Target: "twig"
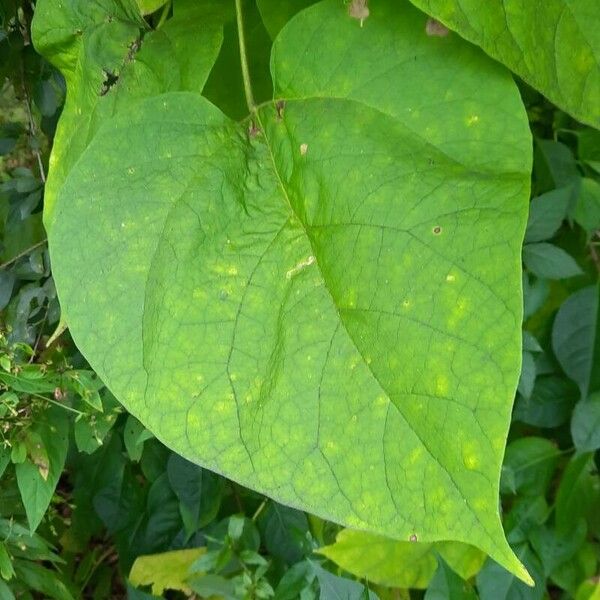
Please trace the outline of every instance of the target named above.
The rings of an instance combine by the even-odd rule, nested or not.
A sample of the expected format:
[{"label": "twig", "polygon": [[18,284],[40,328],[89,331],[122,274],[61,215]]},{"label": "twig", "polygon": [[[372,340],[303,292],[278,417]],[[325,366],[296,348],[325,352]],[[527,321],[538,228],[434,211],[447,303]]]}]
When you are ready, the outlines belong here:
[{"label": "twig", "polygon": [[25,256],[31,252],[47,243],[47,238],[44,239],[31,246],[20,253],[14,257],[10,259],[4,263],[0,264],[0,270],[1,270],[12,264]]}]

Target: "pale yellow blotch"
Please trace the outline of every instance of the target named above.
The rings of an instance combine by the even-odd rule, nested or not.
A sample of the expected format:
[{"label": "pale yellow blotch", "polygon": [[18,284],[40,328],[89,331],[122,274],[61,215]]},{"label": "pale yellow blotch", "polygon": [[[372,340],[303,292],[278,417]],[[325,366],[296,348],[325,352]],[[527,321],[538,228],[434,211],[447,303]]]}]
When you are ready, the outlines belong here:
[{"label": "pale yellow blotch", "polygon": [[455,282],[456,278],[457,277],[453,274],[449,274],[446,276],[446,280],[448,283],[452,283]]},{"label": "pale yellow blotch", "polygon": [[238,273],[238,269],[234,266],[232,266],[227,269],[227,274],[233,276],[237,275]]},{"label": "pale yellow blotch", "polygon": [[408,308],[412,305],[411,304],[410,300],[406,299],[404,299],[402,303],[402,304],[404,308]]},{"label": "pale yellow blotch", "polygon": [[193,291],[192,295],[193,299],[198,300],[205,299],[206,297],[206,292],[201,288],[195,288]]},{"label": "pale yellow blotch", "polygon": [[129,175],[130,174],[131,175],[135,173],[135,169],[133,167],[129,167],[127,171]]},{"label": "pale yellow blotch", "polygon": [[438,375],[435,380],[435,390],[438,395],[447,395],[449,387],[449,383],[448,378],[444,375]]},{"label": "pale yellow blotch", "polygon": [[202,375],[198,375],[196,376],[196,380],[198,383],[202,383],[204,381],[204,377]]},{"label": "pale yellow blotch", "polygon": [[353,416],[352,414],[351,421],[354,423],[356,423],[358,419],[358,417],[355,413]]},{"label": "pale yellow blotch", "polygon": [[479,121],[479,116],[477,115],[471,115],[466,119],[467,126],[471,126],[477,124]]},{"label": "pale yellow blotch", "polygon": [[462,449],[462,454],[463,462],[466,468],[470,470],[476,470],[480,465],[480,458],[478,454],[478,447],[471,442],[463,442]]},{"label": "pale yellow blotch", "polygon": [[301,261],[296,265],[286,272],[286,279],[290,279],[298,273],[307,267],[315,263],[315,257],[311,255],[305,259]]},{"label": "pale yellow blotch", "polygon": [[410,452],[406,460],[408,464],[414,464],[418,462],[421,458],[423,453],[422,449],[417,448]]},{"label": "pale yellow blotch", "polygon": [[375,404],[379,406],[383,406],[387,404],[388,403],[388,399],[385,395],[381,395],[377,397],[375,401]]},{"label": "pale yellow blotch", "polygon": [[215,403],[215,410],[220,413],[222,413],[226,412],[228,407],[226,402],[222,401]]},{"label": "pale yellow blotch", "polygon": [[303,142],[300,146],[300,153],[303,157],[304,156],[307,154],[308,148],[308,144],[304,143]]}]

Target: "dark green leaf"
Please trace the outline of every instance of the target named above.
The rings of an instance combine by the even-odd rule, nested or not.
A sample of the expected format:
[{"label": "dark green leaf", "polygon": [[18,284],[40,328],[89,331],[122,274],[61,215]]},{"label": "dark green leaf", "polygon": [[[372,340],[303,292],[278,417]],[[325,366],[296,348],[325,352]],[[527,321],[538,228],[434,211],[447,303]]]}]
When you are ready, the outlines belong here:
[{"label": "dark green leaf", "polygon": [[438,557],[438,567],[436,572],[424,595],[424,600],[477,600],[477,596],[471,586],[454,572],[441,557]]},{"label": "dark green leaf", "polygon": [[320,600],[378,600],[378,596],[359,582],[337,576],[324,569],[316,563],[311,563],[315,574],[320,586]]},{"label": "dark green leaf", "polygon": [[574,259],[566,252],[563,249],[548,243],[526,244],[523,249],[523,261],[527,269],[540,278],[553,279],[564,279],[576,276],[582,274],[583,272]]},{"label": "dark green leaf", "polygon": [[570,188],[564,188],[551,191],[532,199],[530,206],[530,212],[525,237],[525,243],[537,242],[549,239],[556,233],[567,214],[571,193]]},{"label": "dark green leaf", "polygon": [[562,304],[556,316],[552,331],[552,346],[555,354],[561,366],[567,375],[576,382],[580,389],[582,398],[587,397],[589,393],[600,390],[600,372],[592,367],[597,366],[600,355],[600,336],[598,332],[600,322],[598,318],[599,308],[599,292],[597,286],[589,286],[574,293]]},{"label": "dark green leaf", "polygon": [[32,428],[42,439],[46,449],[48,458],[48,470],[45,478],[42,473],[39,466],[28,460],[15,466],[18,485],[26,512],[30,530],[35,531],[44,515],[49,504],[64,466],[68,447],[68,422],[65,411],[57,408],[50,411],[45,416],[45,420],[34,423]]},{"label": "dark green leaf", "polygon": [[600,392],[597,392],[588,398],[580,401],[575,408],[571,422],[571,433],[576,447],[579,452],[592,452],[600,448]]}]

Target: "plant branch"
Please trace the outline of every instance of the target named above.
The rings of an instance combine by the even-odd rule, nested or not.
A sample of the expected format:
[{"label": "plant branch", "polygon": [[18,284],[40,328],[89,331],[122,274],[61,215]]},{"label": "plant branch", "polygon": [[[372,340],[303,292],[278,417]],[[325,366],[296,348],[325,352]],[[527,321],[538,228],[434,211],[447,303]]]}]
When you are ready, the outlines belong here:
[{"label": "plant branch", "polygon": [[44,239],[31,246],[12,258],[5,262],[0,265],[0,270],[4,269],[25,256],[31,252],[47,243],[47,238]]},{"label": "plant branch", "polygon": [[256,111],[256,107],[253,94],[246,50],[242,5],[242,0],[235,0],[236,13],[239,47],[242,73],[246,102],[249,110],[252,114]]}]

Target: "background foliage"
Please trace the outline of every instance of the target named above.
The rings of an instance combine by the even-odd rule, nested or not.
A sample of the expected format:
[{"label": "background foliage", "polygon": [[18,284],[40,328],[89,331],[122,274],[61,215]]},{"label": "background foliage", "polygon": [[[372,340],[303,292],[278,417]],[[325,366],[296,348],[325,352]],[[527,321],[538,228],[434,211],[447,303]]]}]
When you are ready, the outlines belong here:
[{"label": "background foliage", "polygon": [[[33,51],[29,30],[33,8],[31,2],[1,2],[0,65],[3,84],[0,100],[0,298],[2,334],[0,341],[0,473],[0,598],[146,598],[150,597],[299,598],[474,598],[573,598],[580,600],[599,597],[600,478],[600,398],[598,294],[600,207],[600,133],[578,123],[526,86],[519,84],[536,140],[530,216],[523,249],[525,314],[522,370],[501,482],[504,527],[511,545],[538,583],[531,589],[472,549],[397,542],[338,529],[336,525],[276,503],[190,463],[167,449],[122,408],[89,368],[61,326],[41,218],[45,174],[56,123],[64,102],[65,86],[60,74]],[[146,2],[147,20],[156,27],[168,16],[161,2]],[[264,25],[256,14],[256,27],[276,32],[282,25],[263,11]],[[219,56],[223,66],[235,57]],[[232,103],[230,113],[244,109]]]}]

